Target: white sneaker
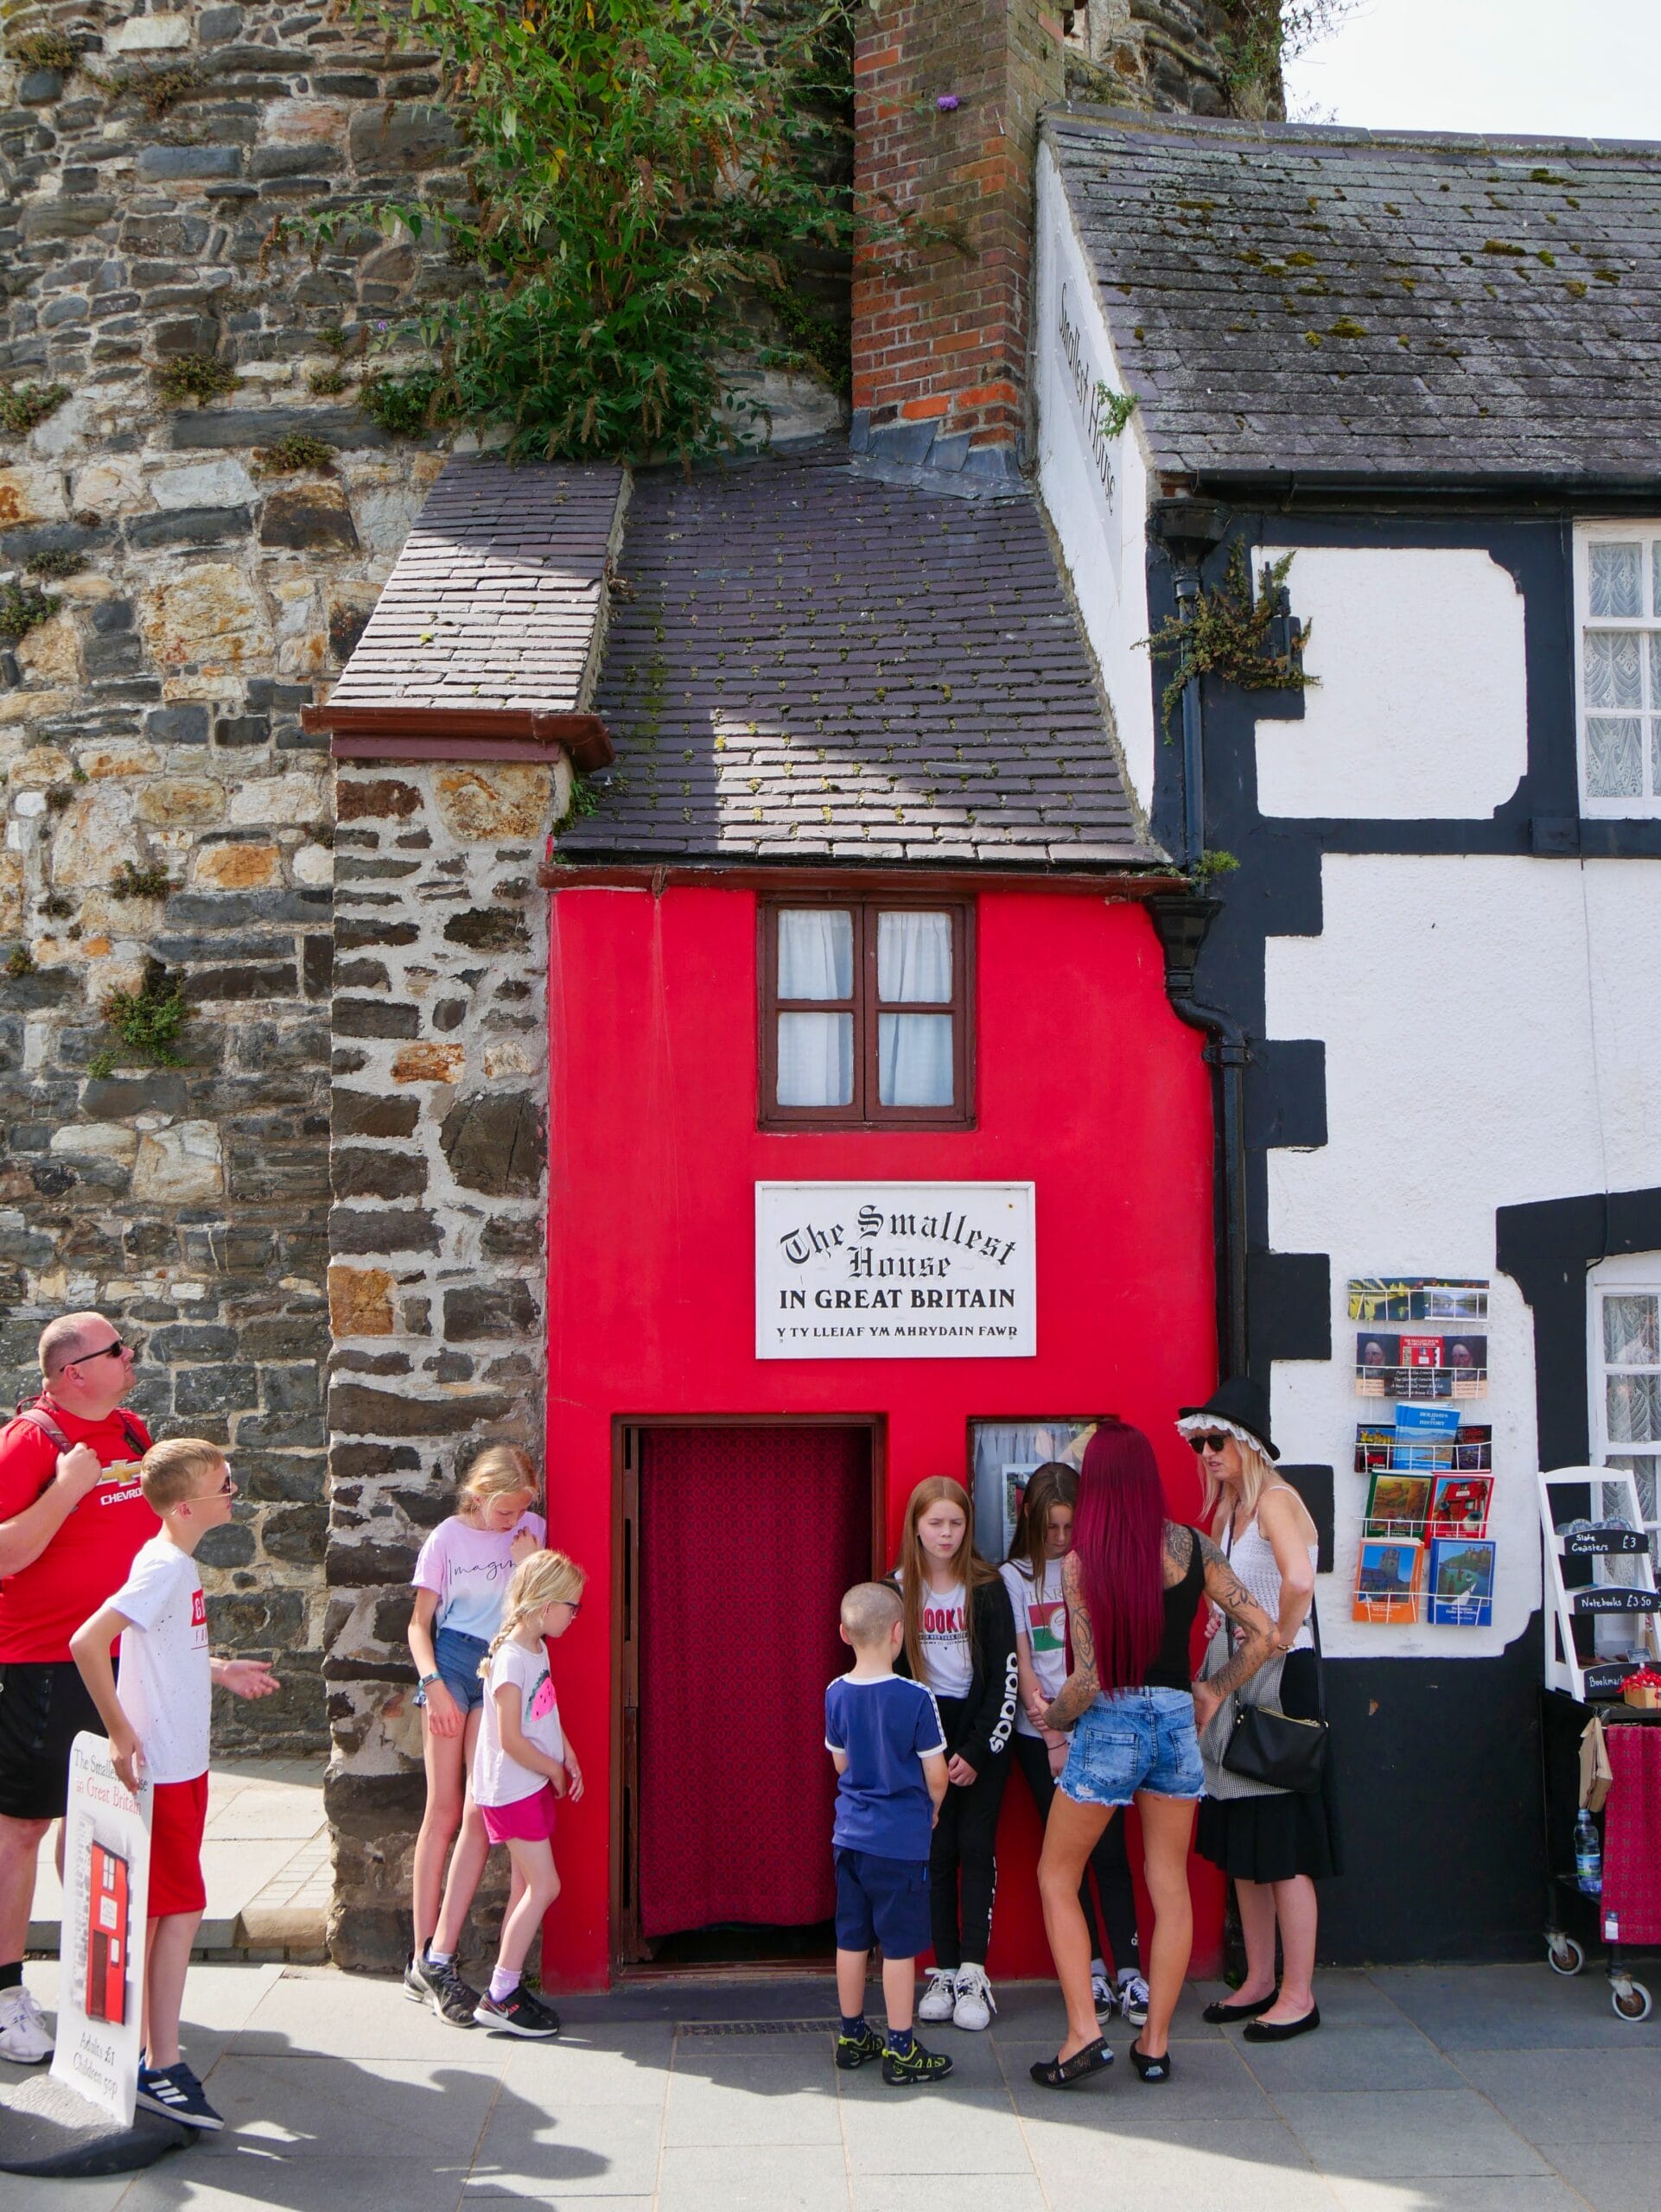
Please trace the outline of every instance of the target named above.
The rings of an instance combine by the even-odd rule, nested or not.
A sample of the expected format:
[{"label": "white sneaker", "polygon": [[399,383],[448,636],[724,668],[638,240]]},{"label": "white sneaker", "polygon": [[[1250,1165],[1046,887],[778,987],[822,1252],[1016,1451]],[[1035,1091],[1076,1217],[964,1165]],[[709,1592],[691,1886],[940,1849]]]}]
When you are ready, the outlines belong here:
[{"label": "white sneaker", "polygon": [[1139,1974],[1132,1974],[1120,1979],[1117,1993],[1119,2005],[1126,2023],[1139,2029],[1146,2023],[1149,2000],[1149,1992],[1146,1980]]},{"label": "white sneaker", "polygon": [[983,1967],[970,1965],[961,1967],[957,1976],[957,1996],[951,2016],[954,2025],[960,2030],[980,2031],[987,2029],[996,2009],[990,1982]]},{"label": "white sneaker", "polygon": [[36,2064],[51,2056],[54,2040],[29,1990],[20,1986],[0,1991],[0,2056],[18,2064]]},{"label": "white sneaker", "polygon": [[1117,1997],[1114,1985],[1105,1972],[1092,1973],[1091,1982],[1092,2002],[1098,2021],[1111,2019],[1117,2010]]},{"label": "white sneaker", "polygon": [[957,1997],[958,1978],[955,1971],[936,1967],[930,1970],[926,1988],[916,2006],[915,2016],[920,2022],[939,2024],[953,2019]]}]

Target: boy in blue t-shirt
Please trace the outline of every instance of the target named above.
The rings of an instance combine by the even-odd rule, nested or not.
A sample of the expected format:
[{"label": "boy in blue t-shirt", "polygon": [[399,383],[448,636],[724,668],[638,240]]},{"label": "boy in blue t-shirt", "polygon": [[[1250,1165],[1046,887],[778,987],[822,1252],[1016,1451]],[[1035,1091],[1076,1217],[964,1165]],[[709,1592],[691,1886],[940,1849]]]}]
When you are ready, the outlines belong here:
[{"label": "boy in blue t-shirt", "polygon": [[[826,1688],[826,1743],[840,1777],[833,1840],[837,1878],[837,1969],[842,2026],[836,2048],[837,2067],[850,2070],[881,2056],[883,2080],[893,2087],[939,2081],[953,2070],[950,2057],[926,2051],[912,2031],[916,1956],[931,1943],[928,1866],[932,1826],[948,1787],[945,1734],[933,1695],[926,1688],[893,1672],[904,1633],[902,1601],[892,1586],[869,1581],[849,1590],[841,1605],[841,1637],[855,1653],[854,1669]],[[872,1941],[881,1944],[888,2033],[885,2040],[864,2018],[863,2000]]]}]

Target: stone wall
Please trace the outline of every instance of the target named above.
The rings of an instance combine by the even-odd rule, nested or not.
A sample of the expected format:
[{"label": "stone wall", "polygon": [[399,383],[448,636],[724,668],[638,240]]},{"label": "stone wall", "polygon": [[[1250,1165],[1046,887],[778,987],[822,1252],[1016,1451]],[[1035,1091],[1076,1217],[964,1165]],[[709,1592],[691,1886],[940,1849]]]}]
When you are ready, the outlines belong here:
[{"label": "stone wall", "polygon": [[[140,1408],[160,1430],[226,1441],[248,1506],[213,1543],[207,1577],[215,1639],[273,1656],[290,1684],[281,1698],[221,1712],[221,1743],[292,1749],[324,1741],[322,1689],[328,1026],[333,799],[327,751],[299,723],[351,646],[442,457],[389,442],[359,410],[353,389],[315,394],[340,368],[319,328],[373,327],[420,285],[455,281],[399,246],[259,262],[274,218],[340,196],[405,190],[449,159],[448,126],[414,103],[436,89],[425,63],[368,48],[347,15],[256,2],[154,12],[89,4],[7,11],[6,44],[49,28],[73,36],[86,63],[74,72],[0,62],[0,156],[9,192],[0,226],[0,382],[67,386],[69,397],[27,435],[0,435],[0,580],[56,595],[61,608],[0,657],[0,1389],[23,1389],[41,1320],[67,1306],[100,1305],[142,1347]],[[111,987],[138,983],[148,959],[161,960],[192,1007],[176,1070],[136,1064],[99,1018]],[[188,354],[224,365],[241,382],[206,405],[166,404],[156,372]],[[334,449],[333,469],[263,478],[255,454],[298,429]],[[88,1063],[113,1046],[114,1072],[95,1077]]]},{"label": "stone wall", "polygon": [[547,899],[535,882],[547,832],[570,802],[569,767],[459,761],[340,765],[337,789],[333,1166],[328,1294],[336,1349],[328,1403],[332,1503],[325,1670],[335,1754],[327,1789],[337,1872],[331,1951],[345,1965],[391,1967],[407,1948],[409,1853],[423,1801],[420,1719],[404,1634],[410,1607],[410,1573],[422,1535],[451,1510],[455,1481],[485,1440],[519,1440],[541,1461],[545,1259]]},{"label": "stone wall", "polygon": [[1223,5],[1223,0],[1091,0],[1073,9],[1068,42],[1067,88],[1070,97],[1086,102],[1126,103],[1153,111],[1203,115],[1247,114],[1283,115],[1283,100],[1277,71],[1268,82],[1253,86],[1231,85],[1225,64],[1231,35],[1238,36],[1239,6]]}]

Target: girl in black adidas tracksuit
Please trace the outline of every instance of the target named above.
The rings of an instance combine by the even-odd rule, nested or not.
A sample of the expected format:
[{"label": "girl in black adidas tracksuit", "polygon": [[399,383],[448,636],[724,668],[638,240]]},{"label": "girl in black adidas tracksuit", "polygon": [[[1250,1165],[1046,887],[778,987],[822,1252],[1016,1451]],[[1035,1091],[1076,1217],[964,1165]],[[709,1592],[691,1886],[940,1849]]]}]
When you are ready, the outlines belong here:
[{"label": "girl in black adidas tracksuit", "polygon": [[916,2011],[919,2021],[951,2021],[961,2029],[984,2030],[996,2009],[985,1967],[996,1886],[995,1839],[1016,1711],[1017,1680],[1015,1631],[1010,1603],[997,1571],[974,1549],[971,1503],[962,1485],[948,1478],[932,1478],[917,1485],[907,1505],[895,1583],[905,1605],[905,1643],[895,1669],[927,1685],[936,1698],[945,1738],[951,1787],[939,1813],[930,1858],[931,1909],[935,1964]]}]

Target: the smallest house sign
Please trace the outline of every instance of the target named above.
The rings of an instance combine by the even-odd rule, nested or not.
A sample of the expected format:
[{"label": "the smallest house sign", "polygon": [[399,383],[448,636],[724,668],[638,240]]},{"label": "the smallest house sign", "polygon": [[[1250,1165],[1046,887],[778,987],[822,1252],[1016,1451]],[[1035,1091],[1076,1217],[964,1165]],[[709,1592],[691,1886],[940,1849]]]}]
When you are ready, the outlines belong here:
[{"label": "the smallest house sign", "polygon": [[1036,1353],[1033,1183],[763,1182],[756,1185],[756,1352],[761,1359],[1031,1357]]}]

